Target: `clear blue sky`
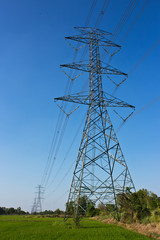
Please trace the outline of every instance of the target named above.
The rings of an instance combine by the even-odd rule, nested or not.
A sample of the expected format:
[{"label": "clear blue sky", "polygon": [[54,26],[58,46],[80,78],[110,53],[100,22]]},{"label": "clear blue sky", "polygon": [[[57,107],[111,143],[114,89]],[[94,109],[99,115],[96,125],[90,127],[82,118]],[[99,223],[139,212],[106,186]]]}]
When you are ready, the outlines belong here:
[{"label": "clear blue sky", "polygon": [[[73,49],[65,42],[64,37],[76,34],[73,26],[84,26],[90,8],[93,0],[60,0],[22,0],[2,0],[0,4],[0,119],[0,194],[0,206],[13,207],[21,206],[25,210],[30,211],[33,201],[35,188],[41,181],[48,155],[59,111],[52,98],[64,95],[67,79],[58,66],[64,63],[70,63],[73,58]],[[131,119],[117,134],[134,182],[137,189],[146,188],[160,195],[160,166],[159,141],[160,131],[159,125],[160,119],[160,101],[158,101]],[[159,24],[160,20],[160,0],[150,1],[125,39],[122,45],[122,50],[113,58],[112,65],[127,73],[154,43],[160,36]],[[158,45],[142,63],[136,69],[129,77],[125,84],[116,92],[116,96],[136,106],[137,111],[160,95],[159,61],[160,45]],[[50,209],[63,208],[68,195],[61,197],[70,187],[73,168],[63,183],[55,193],[51,192],[63,176],[76,157],[82,133],[79,133],[72,150],[55,181],[46,191],[43,209]],[[73,113],[69,121],[61,147],[55,163],[51,178],[53,178],[63,159],[76,130],[87,108],[83,107]],[[108,8],[99,27],[112,33],[130,0],[111,0]],[[118,39],[118,43],[146,0],[140,0],[138,4]],[[99,0],[95,8],[89,26],[94,26],[98,15],[104,1]],[[73,91],[77,92],[87,79],[87,74],[85,78],[81,77],[76,80]],[[104,91],[108,91],[106,82]]]}]

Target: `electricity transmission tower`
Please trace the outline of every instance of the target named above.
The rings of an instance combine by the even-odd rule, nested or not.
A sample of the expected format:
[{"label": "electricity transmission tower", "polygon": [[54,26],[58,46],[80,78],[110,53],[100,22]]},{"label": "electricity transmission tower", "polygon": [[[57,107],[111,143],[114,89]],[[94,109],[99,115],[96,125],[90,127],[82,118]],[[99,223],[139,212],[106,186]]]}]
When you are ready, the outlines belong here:
[{"label": "electricity transmission tower", "polygon": [[36,198],[35,196],[34,200],[31,211],[31,215],[32,214],[36,212]]},{"label": "electricity transmission tower", "polygon": [[[128,75],[111,66],[102,62],[100,58],[100,48],[102,48],[109,53],[111,49],[115,49],[114,55],[120,47],[120,46],[107,39],[109,33],[98,29],[88,28],[81,28],[76,28],[80,33],[79,35],[68,37],[65,39],[80,42],[89,46],[89,63],[80,62],[62,65],[60,66],[87,72],[89,73],[89,93],[78,93],[57,98],[55,98],[55,101],[60,100],[88,105],[88,110],[77,159],[70,190],[67,206],[72,202],[74,205],[76,219],[84,209],[80,202],[81,197],[86,196],[95,204],[101,203],[105,205],[108,204],[114,204],[116,216],[119,220],[119,214],[117,206],[117,195],[123,193],[128,188],[132,191],[136,191],[122,151],[110,118],[107,110],[112,107],[115,108],[127,107],[134,111],[135,107],[111,95],[104,92],[102,86],[102,75],[106,75],[117,87],[127,78]],[[112,80],[112,76],[121,76],[125,79],[118,83],[114,80]]]},{"label": "electricity transmission tower", "polygon": [[32,213],[36,213],[34,212],[38,213],[42,212],[42,207],[41,200],[43,199],[42,196],[43,193],[42,188],[44,188],[40,185],[38,185],[37,190],[38,188],[38,192],[36,192],[36,197],[35,197],[31,212]]}]

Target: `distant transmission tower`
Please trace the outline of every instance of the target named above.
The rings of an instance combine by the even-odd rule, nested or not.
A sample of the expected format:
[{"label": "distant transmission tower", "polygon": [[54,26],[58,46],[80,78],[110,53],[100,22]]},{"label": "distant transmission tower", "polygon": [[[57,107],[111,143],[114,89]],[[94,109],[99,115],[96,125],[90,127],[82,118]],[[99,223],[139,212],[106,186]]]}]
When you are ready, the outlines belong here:
[{"label": "distant transmission tower", "polygon": [[42,188],[44,188],[40,185],[39,184],[37,188],[38,190],[36,193],[36,197],[35,197],[31,212],[32,213],[38,213],[42,212],[42,207],[41,200],[43,199],[42,196],[43,193]]},{"label": "distant transmission tower", "polygon": [[31,211],[31,215],[32,214],[36,212],[36,198],[35,196],[34,200]]},{"label": "distant transmission tower", "polygon": [[[135,107],[111,95],[104,92],[102,88],[102,74],[104,74],[117,86],[124,82],[128,75],[104,63],[100,60],[100,47],[104,48],[106,52],[110,53],[112,49],[116,49],[112,55],[116,53],[120,46],[107,39],[106,37],[109,33],[98,29],[88,28],[75,28],[80,31],[80,35],[65,38],[68,40],[74,40],[89,45],[89,63],[85,63],[81,62],[69,64],[61,65],[61,67],[66,67],[90,73],[89,74],[89,93],[81,93],[55,98],[55,101],[60,100],[88,105],[88,110],[78,155],[70,190],[67,207],[70,202],[74,203],[75,217],[77,218],[84,209],[80,204],[81,197],[85,196],[96,204],[101,203],[105,205],[108,204],[114,204],[117,217],[119,220],[119,214],[117,206],[117,195],[124,192],[128,188],[132,191],[136,191],[122,151],[110,118],[108,112],[108,108],[114,108],[127,107],[134,111]],[[111,79],[114,75],[123,77],[124,79],[118,83],[114,80]]]}]

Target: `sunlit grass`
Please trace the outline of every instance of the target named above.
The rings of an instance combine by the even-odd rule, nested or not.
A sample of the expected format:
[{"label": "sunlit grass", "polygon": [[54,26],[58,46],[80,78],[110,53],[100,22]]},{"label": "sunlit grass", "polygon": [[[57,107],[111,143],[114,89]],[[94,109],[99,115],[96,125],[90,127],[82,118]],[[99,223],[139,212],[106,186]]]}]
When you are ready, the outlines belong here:
[{"label": "sunlit grass", "polygon": [[36,216],[0,216],[0,240],[53,240],[57,239],[62,240],[107,240],[126,240],[126,239],[130,240],[134,239],[141,240],[146,240],[150,238],[133,232],[114,225],[106,224],[93,220],[87,219],[83,219],[80,224],[80,228],[75,228],[73,223],[71,219],[69,219],[64,223],[62,218],[49,218],[45,217],[43,218]]}]

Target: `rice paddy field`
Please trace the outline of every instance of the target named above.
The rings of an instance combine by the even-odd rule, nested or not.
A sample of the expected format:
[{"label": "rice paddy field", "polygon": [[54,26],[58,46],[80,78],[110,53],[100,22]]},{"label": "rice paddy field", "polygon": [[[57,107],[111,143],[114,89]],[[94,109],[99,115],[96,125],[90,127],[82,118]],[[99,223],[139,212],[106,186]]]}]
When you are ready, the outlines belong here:
[{"label": "rice paddy field", "polygon": [[131,239],[143,240],[152,239],[143,235],[130,231],[118,226],[109,224],[102,223],[98,221],[90,219],[85,218],[81,220],[80,227],[75,229],[72,219],[68,219],[65,223],[62,218],[55,218],[32,216],[0,216],[0,240],[57,240],[55,239],[62,240],[111,240],[133,240]]}]

